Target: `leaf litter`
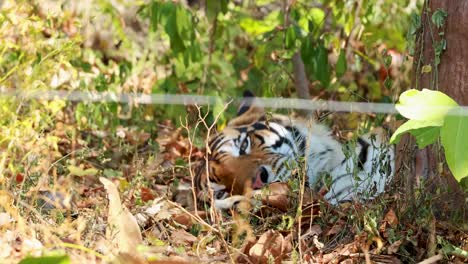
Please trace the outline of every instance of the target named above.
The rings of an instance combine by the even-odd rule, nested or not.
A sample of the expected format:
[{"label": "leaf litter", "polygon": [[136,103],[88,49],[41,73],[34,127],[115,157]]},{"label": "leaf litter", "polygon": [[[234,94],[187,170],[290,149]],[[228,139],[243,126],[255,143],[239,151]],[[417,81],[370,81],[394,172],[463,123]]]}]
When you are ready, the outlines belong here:
[{"label": "leaf litter", "polygon": [[[189,170],[186,165],[189,159],[194,162],[203,158],[203,151],[193,147],[191,153],[189,141],[182,131],[169,122],[160,124],[157,138],[143,132],[141,137],[127,129],[122,128],[123,133],[118,137],[136,150],[117,162],[117,167],[98,166],[93,161],[103,155],[96,152],[101,144],[80,140],[90,134],[84,134],[66,143],[87,151],[85,155],[74,164],[64,166],[73,181],[61,181],[62,188],[47,189],[44,183],[30,191],[31,202],[43,205],[37,213],[31,208],[27,217],[22,217],[14,205],[15,199],[4,192],[1,199],[5,212],[0,213],[0,228],[3,234],[0,238],[1,257],[10,259],[28,254],[40,256],[42,251],[52,243],[64,249],[74,262],[80,259],[92,262],[109,261],[116,263],[203,263],[207,262],[280,263],[286,261],[310,263],[355,263],[369,261],[377,263],[400,263],[425,259],[428,233],[425,229],[401,220],[395,208],[389,204],[386,211],[380,210],[381,204],[351,204],[333,207],[307,190],[301,198],[288,183],[275,183],[265,190],[260,197],[253,197],[257,202],[232,211],[218,212],[196,204],[193,200]],[[459,230],[441,226],[436,228],[436,237],[444,236],[446,240],[439,243],[439,251],[454,244],[448,256],[456,263],[462,261],[467,249],[466,234]],[[37,218],[43,223],[42,230],[25,224]],[[111,134],[101,133],[100,138],[109,142],[108,147],[113,149]],[[145,147],[152,139],[160,146],[155,152]],[[49,241],[25,234],[42,233],[41,237],[51,234]],[[63,223],[51,225],[58,214],[62,215]],[[60,231],[73,226],[76,232]],[[16,231],[21,227],[29,232],[21,234]],[[298,206],[300,199],[303,206]],[[377,210],[375,214],[368,213]]]}]

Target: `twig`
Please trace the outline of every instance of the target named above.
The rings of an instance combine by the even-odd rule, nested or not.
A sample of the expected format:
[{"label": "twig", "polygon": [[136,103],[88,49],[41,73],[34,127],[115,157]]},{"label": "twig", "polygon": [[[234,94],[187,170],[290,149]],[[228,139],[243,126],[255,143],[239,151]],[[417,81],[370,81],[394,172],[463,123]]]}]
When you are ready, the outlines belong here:
[{"label": "twig", "polygon": [[[190,130],[188,126],[188,124],[187,115],[185,119],[185,124],[182,124],[182,121],[181,123],[183,128],[186,129],[188,135],[187,137],[189,141],[189,146],[190,146],[188,158],[189,172],[191,179],[192,195],[194,203],[194,209],[196,214],[198,215],[197,200],[197,196],[195,184],[194,179],[195,179],[195,175],[193,174],[191,157],[193,153],[193,142],[195,138],[197,129],[198,127],[201,123],[200,119],[198,120],[193,129],[193,134],[191,139],[190,134]],[[208,111],[207,114],[202,118],[206,118],[208,115]]]},{"label": "twig", "polygon": [[[206,118],[208,114],[203,115],[201,111],[201,107],[196,105],[198,112],[199,120],[196,125],[195,128],[199,126],[199,124],[203,124],[207,130],[207,133],[205,141],[205,146],[208,151],[209,148],[208,143],[212,130],[221,116],[227,108],[232,101],[225,104],[223,110],[215,116],[214,122],[209,126],[206,122]],[[211,225],[207,223],[202,219],[198,215],[196,216],[192,214],[182,207],[176,203],[169,201],[172,204],[179,208],[186,213],[191,216],[198,221],[203,225],[207,227],[219,236],[229,256],[232,263],[235,263],[235,261],[229,253],[229,246],[225,240],[221,231],[215,228]],[[216,210],[214,206],[214,196],[212,188],[208,188],[209,195],[211,203],[210,213],[210,217],[212,221],[218,226],[220,226],[219,221],[219,214]],[[194,197],[195,207],[196,209],[197,201],[197,194],[195,193],[195,189],[194,176],[192,171],[190,170],[191,177],[192,181],[193,192],[192,193]],[[206,175],[209,176],[208,162],[208,158],[206,154],[205,159],[205,163]],[[211,186],[210,185],[209,177],[206,177],[206,181],[207,186]],[[190,146],[190,154],[192,150],[192,144]],[[189,131],[188,124],[185,128]],[[190,144],[192,141],[190,138],[189,140]],[[189,160],[189,166],[191,163]],[[194,210],[197,212],[197,209]]]},{"label": "twig", "polygon": [[436,234],[436,221],[434,216],[431,212],[429,227],[429,234],[427,250],[428,252],[427,254],[430,256],[434,256],[436,252],[437,243]]}]

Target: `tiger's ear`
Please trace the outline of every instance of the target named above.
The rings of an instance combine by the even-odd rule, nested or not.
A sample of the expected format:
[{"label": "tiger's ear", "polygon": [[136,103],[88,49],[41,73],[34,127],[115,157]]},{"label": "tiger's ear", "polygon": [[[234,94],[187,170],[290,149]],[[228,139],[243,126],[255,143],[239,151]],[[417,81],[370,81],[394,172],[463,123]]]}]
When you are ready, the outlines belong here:
[{"label": "tiger's ear", "polygon": [[255,95],[250,90],[246,90],[243,95],[243,99],[242,99],[237,112],[237,116],[239,116],[245,113],[252,107],[253,107],[253,102],[255,98]]},{"label": "tiger's ear", "polygon": [[255,104],[255,96],[250,90],[246,90],[243,95],[243,99],[242,99],[237,112],[237,117],[231,120],[227,125],[233,126],[237,126],[248,125],[257,121],[262,117],[263,117],[265,113],[264,108],[259,106]]}]

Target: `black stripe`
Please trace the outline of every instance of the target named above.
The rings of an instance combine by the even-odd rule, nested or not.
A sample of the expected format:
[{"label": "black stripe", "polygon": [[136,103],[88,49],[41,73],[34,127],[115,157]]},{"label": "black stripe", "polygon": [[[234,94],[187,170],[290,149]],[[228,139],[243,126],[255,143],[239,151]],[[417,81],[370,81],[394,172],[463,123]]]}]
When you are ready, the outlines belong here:
[{"label": "black stripe", "polygon": [[347,173],[343,174],[333,179],[332,180],[331,185],[330,183],[331,187],[333,185],[341,179],[350,175],[352,175],[352,173]]},{"label": "black stripe", "polygon": [[255,123],[251,126],[255,129],[253,130],[269,130],[269,127],[262,123],[258,122],[256,123]]},{"label": "black stripe", "polygon": [[282,156],[277,156],[273,161],[273,168],[275,168],[275,170],[279,170],[278,169],[282,163],[282,161],[278,166],[278,162],[280,162],[282,158]]},{"label": "black stripe", "polygon": [[[270,127],[270,131],[276,134],[280,139],[277,141],[275,143],[272,147],[275,149],[276,149],[282,145],[284,143],[286,143],[293,151],[294,153],[294,146],[292,142],[287,138],[283,136],[281,136],[279,132],[272,127]],[[277,125],[281,126],[280,124]]]},{"label": "black stripe", "polygon": [[237,130],[241,133],[243,133],[247,132],[248,127],[247,126],[243,126],[243,127],[234,128]]},{"label": "black stripe", "polygon": [[[277,135],[279,139],[271,146],[273,149],[277,149],[277,148],[281,147],[282,144],[285,143],[294,151],[294,147],[291,141],[280,134],[277,130],[270,126],[268,126],[265,124],[258,122],[256,123],[255,123],[251,126],[256,130],[267,130]],[[277,125],[281,126],[280,124]]]},{"label": "black stripe", "polygon": [[360,170],[362,170],[364,169],[364,165],[367,160],[368,154],[369,143],[368,143],[362,139],[363,138],[358,137],[357,141],[361,146],[361,150],[359,154],[359,160],[357,165]]},{"label": "black stripe", "polygon": [[220,141],[222,141],[224,138],[225,137],[221,134],[219,135],[211,142],[210,142],[208,146],[209,146],[211,151],[213,152],[214,151],[219,147]]},{"label": "black stripe", "polygon": [[329,200],[334,199],[335,199],[339,202],[341,201],[337,199],[339,198],[338,197],[344,193],[347,192],[349,193],[351,189],[352,191],[353,186],[349,186],[345,187],[339,191],[338,192],[334,192],[333,189],[329,191],[332,191],[333,196],[329,198]]},{"label": "black stripe", "polygon": [[262,145],[265,144],[265,140],[264,137],[260,136],[262,135],[254,134],[255,137],[260,140],[260,141]]},{"label": "black stripe", "polygon": [[295,141],[299,143],[299,152],[300,156],[304,156],[305,154],[306,145],[305,136],[295,127],[287,126],[286,128],[293,136],[295,140]]},{"label": "black stripe", "polygon": [[282,146],[285,141],[283,137],[279,136],[279,138],[271,147],[276,150],[278,148]]}]

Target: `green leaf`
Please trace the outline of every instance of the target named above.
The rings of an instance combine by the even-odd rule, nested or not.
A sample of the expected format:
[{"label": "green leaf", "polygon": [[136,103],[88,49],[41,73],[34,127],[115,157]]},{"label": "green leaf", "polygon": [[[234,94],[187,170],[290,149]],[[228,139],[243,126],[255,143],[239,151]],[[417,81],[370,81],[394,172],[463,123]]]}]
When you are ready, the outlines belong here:
[{"label": "green leaf", "polygon": [[336,76],[339,78],[343,76],[347,69],[347,65],[346,56],[344,49],[341,49],[340,51],[336,65],[336,70],[335,68],[336,74]]},{"label": "green leaf", "polygon": [[296,33],[294,28],[295,27],[291,26],[289,27],[288,28],[286,32],[285,43],[286,50],[287,49],[289,49],[294,48],[295,44],[296,37]]},{"label": "green leaf", "polygon": [[69,256],[65,255],[61,255],[63,256],[53,256],[33,257],[27,257],[20,261],[19,264],[70,264],[71,262]]},{"label": "green leaf", "polygon": [[159,13],[160,8],[160,4],[157,2],[152,2],[150,6],[150,30],[155,31],[156,31],[157,27],[160,22],[160,11]]},{"label": "green leaf", "polygon": [[315,60],[315,76],[317,80],[319,80],[322,85],[326,88],[329,86],[330,80],[330,72],[328,60],[328,52],[326,48],[322,45],[320,45],[318,49],[318,52],[316,56],[317,56]]},{"label": "green leaf", "polygon": [[123,175],[122,171],[115,170],[109,169],[104,169],[103,174],[104,177],[109,178],[118,178],[123,176]]},{"label": "green leaf", "polygon": [[304,14],[300,15],[297,24],[301,29],[308,33],[311,32],[318,32],[321,28],[324,23],[325,13],[322,9],[318,8],[312,8],[308,10],[304,10],[305,12]]},{"label": "green leaf", "polygon": [[245,18],[240,21],[240,24],[241,28],[249,34],[256,36],[271,31],[281,24],[281,19],[280,12],[278,11],[273,11],[262,20],[255,20],[251,18]]},{"label": "green leaf", "polygon": [[435,143],[440,134],[440,127],[425,127],[427,128],[414,129],[416,130],[408,131],[416,138],[416,142],[417,144],[419,149],[422,149],[431,144]]},{"label": "green leaf", "polygon": [[432,72],[432,66],[429,64],[427,65],[422,66],[421,71],[421,73],[428,73]]},{"label": "green leaf", "polygon": [[393,61],[392,55],[389,54],[387,49],[384,49],[382,52],[382,57],[384,65],[386,69],[390,68],[390,67],[392,64],[392,59]]},{"label": "green leaf", "polygon": [[409,119],[425,121],[433,121],[433,126],[442,126],[445,114],[458,105],[453,99],[441,92],[432,90],[424,89],[421,91],[412,89],[407,91],[406,91],[400,95],[399,102],[396,107],[400,114]]},{"label": "green leaf", "polygon": [[259,45],[256,50],[254,56],[254,63],[256,67],[260,69],[261,68],[263,67],[266,51],[266,45],[262,44],[263,45]]},{"label": "green leaf", "polygon": [[[323,25],[325,18],[326,15],[324,11],[320,8],[312,8],[308,11],[307,16],[316,26]],[[311,30],[310,28],[309,30]]]},{"label": "green leaf", "polygon": [[439,126],[434,126],[434,123],[430,121],[408,120],[396,130],[393,134],[390,139],[390,144],[395,144],[399,143],[401,137],[404,133],[408,132],[412,134],[416,138],[417,142],[419,148],[423,148],[428,145],[434,143],[437,138],[439,134],[440,128]]},{"label": "green leaf", "polygon": [[462,109],[459,108],[449,113],[445,118],[445,122],[441,129],[441,141],[444,148],[446,161],[451,171],[457,180],[460,182],[462,178],[467,177],[468,175],[468,140],[466,136],[468,133],[468,116],[455,115],[462,113]]},{"label": "green leaf", "polygon": [[217,16],[219,12],[221,7],[220,5],[220,1],[218,0],[206,0],[206,15],[209,21],[214,21],[214,20]]},{"label": "green leaf", "polygon": [[207,0],[206,3],[206,15],[209,21],[213,21],[217,16],[219,12],[223,13],[224,15],[227,11],[228,7],[228,0]]},{"label": "green leaf", "polygon": [[188,40],[190,40],[191,33],[192,27],[191,18],[189,12],[186,10],[181,6],[177,6],[176,11],[176,26],[178,35],[183,39]]},{"label": "green leaf", "polygon": [[438,28],[442,27],[445,22],[446,16],[447,18],[447,14],[444,10],[440,9],[438,9],[433,13],[432,17],[432,21],[434,25]]},{"label": "green leaf", "polygon": [[228,10],[228,6],[229,0],[220,0],[221,6],[221,13],[226,14]]},{"label": "green leaf", "polygon": [[71,165],[70,165],[66,168],[69,170],[70,174],[71,175],[80,176],[78,177],[87,176],[94,176],[99,172],[98,170],[94,168],[84,169],[83,168]]},{"label": "green leaf", "polygon": [[416,34],[417,30],[421,27],[421,17],[416,13],[412,13],[410,16],[411,20],[409,30],[409,34],[413,35]]}]

